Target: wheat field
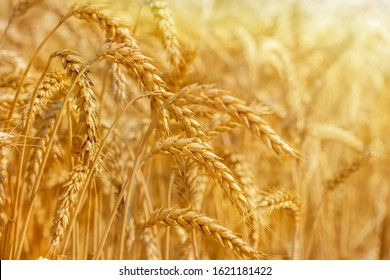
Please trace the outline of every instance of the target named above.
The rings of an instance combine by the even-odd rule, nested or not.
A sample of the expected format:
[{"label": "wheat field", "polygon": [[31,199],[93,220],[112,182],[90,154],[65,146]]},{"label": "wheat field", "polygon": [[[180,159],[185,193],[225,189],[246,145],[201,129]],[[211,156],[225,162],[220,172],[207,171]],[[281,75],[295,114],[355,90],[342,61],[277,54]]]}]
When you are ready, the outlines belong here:
[{"label": "wheat field", "polygon": [[387,1],[231,0],[129,0],[105,1],[3,0],[0,4],[0,259],[115,259],[390,259],[390,182],[389,178],[390,90],[390,5]]}]

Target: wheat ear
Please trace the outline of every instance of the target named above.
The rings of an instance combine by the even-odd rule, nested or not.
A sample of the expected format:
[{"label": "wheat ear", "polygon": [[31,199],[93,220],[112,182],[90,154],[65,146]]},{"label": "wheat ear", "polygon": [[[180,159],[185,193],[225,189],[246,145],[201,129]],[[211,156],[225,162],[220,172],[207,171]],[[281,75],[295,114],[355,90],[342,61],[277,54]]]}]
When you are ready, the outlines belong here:
[{"label": "wheat ear", "polygon": [[180,206],[185,207],[189,207],[195,210],[200,210],[202,205],[205,186],[206,177],[201,173],[205,173],[202,167],[196,160],[189,158],[182,159],[176,156],[177,169],[175,171],[175,186],[176,186],[179,198]]},{"label": "wheat ear", "polygon": [[293,160],[299,160],[299,153],[280,137],[271,127],[268,123],[259,116],[259,114],[249,107],[245,105],[243,101],[228,94],[227,91],[211,88],[211,86],[189,86],[189,88],[182,89],[182,94],[179,93],[180,98],[176,99],[176,104],[199,104],[219,109],[220,111],[228,114],[235,120],[249,129],[265,143],[270,148],[279,156],[285,158],[289,158]]},{"label": "wheat ear", "polygon": [[[94,159],[95,154],[97,150],[97,145],[98,137],[97,132],[95,95],[92,89],[92,81],[88,78],[88,73],[87,71],[81,75],[76,82],[76,87],[74,91],[74,96],[76,100],[79,114],[79,126],[77,135],[74,138],[74,148],[79,154],[78,162],[83,165],[88,166]],[[52,58],[58,56],[60,57],[64,68],[67,72],[68,77],[72,80],[76,78],[80,72],[85,66],[85,61],[72,50],[65,49],[56,52],[51,55]]]},{"label": "wheat ear", "polygon": [[151,106],[153,111],[156,111],[161,108],[163,116],[163,120],[160,125],[164,132],[164,136],[169,136],[169,118],[168,111],[172,114],[177,121],[181,124],[183,128],[190,137],[196,137],[200,139],[200,141],[206,142],[207,138],[198,122],[193,116],[193,112],[186,106],[178,106],[172,103],[176,96],[175,94],[166,91],[166,85],[160,77],[159,77],[157,69],[150,63],[151,61],[149,57],[144,56],[138,48],[134,48],[130,45],[126,43],[121,44],[106,44],[98,54],[100,58],[106,58],[111,60],[114,62],[123,64],[135,75],[145,91],[152,94],[152,102]]},{"label": "wheat ear", "polygon": [[354,135],[350,132],[342,128],[329,124],[314,124],[312,130],[312,134],[317,137],[321,139],[332,139],[337,140],[345,144],[355,150],[361,153],[362,152],[364,151],[364,145],[363,141]]},{"label": "wheat ear", "polygon": [[217,156],[213,153],[208,145],[201,143],[200,144],[196,138],[185,138],[171,137],[163,141],[157,141],[153,146],[150,155],[154,153],[163,152],[176,156],[185,156],[198,162],[204,165],[209,174],[218,181],[225,192],[233,204],[236,205],[241,214],[246,218],[252,211],[252,207],[248,199],[248,196],[234,178],[230,170],[222,163],[221,158]]},{"label": "wheat ear", "polygon": [[145,0],[146,4],[148,5],[157,21],[159,29],[162,34],[163,40],[163,44],[164,48],[168,55],[170,64],[172,68],[175,77],[179,74],[179,69],[181,58],[181,54],[179,46],[178,38],[176,30],[174,24],[171,12],[168,7],[165,1],[161,0]]},{"label": "wheat ear", "polygon": [[63,190],[59,199],[56,213],[54,218],[53,225],[53,234],[51,244],[51,249],[54,253],[59,247],[64,237],[65,233],[70,221],[70,216],[72,211],[78,200],[78,195],[83,184],[85,180],[87,172],[86,167],[82,165],[78,165],[74,167],[63,186]]},{"label": "wheat ear", "polygon": [[366,152],[361,154],[357,157],[350,163],[344,166],[330,179],[325,183],[325,186],[327,190],[331,191],[335,190],[338,186],[346,181],[349,177],[363,166],[368,163],[372,156],[370,152]]},{"label": "wheat ear", "polygon": [[228,229],[218,224],[217,221],[205,215],[192,210],[176,208],[172,207],[164,210],[158,210],[153,213],[152,214],[148,221],[146,221],[142,228],[151,227],[159,223],[169,226],[180,226],[189,231],[194,229],[200,232],[204,235],[213,239],[219,244],[232,250],[239,256],[242,258],[248,257],[251,259],[266,259],[267,257],[265,254],[261,253],[254,249],[239,237],[239,236]]},{"label": "wheat ear", "polygon": [[54,128],[56,118],[63,104],[63,100],[56,100],[54,104],[44,113],[43,119],[39,122],[37,126],[37,130],[35,146],[32,151],[27,164],[27,168],[26,172],[25,181],[29,190],[31,186],[33,186],[38,175],[39,169],[42,163],[45,147],[49,140],[49,136]]},{"label": "wheat ear", "polygon": [[127,42],[130,43],[133,47],[137,47],[136,41],[135,41],[131,32],[131,29],[128,24],[114,14],[103,5],[99,5],[88,2],[84,2],[80,3],[76,3],[70,7],[66,16],[67,17],[73,16],[79,19],[84,20],[90,23],[96,23],[106,34],[108,41],[119,43]]},{"label": "wheat ear", "polygon": [[70,214],[71,210],[77,202],[78,194],[85,181],[90,166],[94,160],[97,150],[97,130],[94,93],[92,89],[92,83],[86,72],[80,73],[85,66],[84,60],[73,51],[65,49],[56,52],[51,55],[51,58],[60,57],[64,68],[67,72],[68,77],[73,81],[78,77],[74,91],[74,95],[76,100],[79,114],[79,125],[78,132],[74,138],[73,144],[74,148],[78,153],[77,163],[71,172],[63,187],[64,188],[60,197],[59,203],[53,225],[54,233],[52,240],[52,251],[55,252],[63,238],[66,229],[69,224]]},{"label": "wheat ear", "polygon": [[[58,92],[63,91],[69,87],[69,81],[65,74],[60,72],[52,72],[45,75],[45,77],[42,82],[37,91],[36,96],[34,100],[30,100],[30,104],[27,104],[26,109],[24,113],[24,120],[25,126],[32,127],[29,125],[33,123],[37,115],[40,115],[42,111],[42,107],[46,104],[47,100],[53,95]],[[32,108],[31,115],[27,121],[28,111],[28,110],[32,101]]]},{"label": "wheat ear", "polygon": [[263,196],[257,204],[256,208],[261,209],[265,214],[269,214],[274,211],[280,209],[291,209],[294,214],[295,220],[298,222],[300,218],[301,214],[302,203],[300,199],[295,195],[285,190],[278,188],[272,188],[264,193],[263,191]]}]

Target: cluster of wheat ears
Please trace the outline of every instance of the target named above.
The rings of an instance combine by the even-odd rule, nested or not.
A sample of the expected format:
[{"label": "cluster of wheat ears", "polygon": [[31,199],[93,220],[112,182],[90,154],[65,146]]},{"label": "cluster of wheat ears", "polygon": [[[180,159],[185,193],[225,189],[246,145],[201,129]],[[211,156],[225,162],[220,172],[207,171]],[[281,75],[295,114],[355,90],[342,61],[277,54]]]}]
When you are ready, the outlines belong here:
[{"label": "cluster of wheat ears", "polygon": [[390,219],[389,144],[390,30],[385,24],[387,7],[355,6],[344,6],[333,9],[323,1],[317,1],[317,6],[309,1],[149,0],[112,1],[108,4],[44,0],[9,0],[0,2],[0,259],[380,259],[390,259]]}]

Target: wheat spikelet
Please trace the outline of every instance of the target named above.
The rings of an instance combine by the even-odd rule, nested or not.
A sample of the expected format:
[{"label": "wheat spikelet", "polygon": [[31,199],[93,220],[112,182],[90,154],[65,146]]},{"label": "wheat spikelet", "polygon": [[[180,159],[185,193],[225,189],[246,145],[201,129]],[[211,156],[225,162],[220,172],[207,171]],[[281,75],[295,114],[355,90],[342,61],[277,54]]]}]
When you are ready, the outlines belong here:
[{"label": "wheat spikelet", "polygon": [[228,92],[223,90],[213,89],[209,86],[190,86],[190,89],[182,89],[183,93],[183,96],[175,101],[178,104],[199,104],[217,108],[221,111],[227,113],[237,121],[247,127],[278,155],[285,158],[289,158],[293,160],[299,160],[299,153],[288,144],[254,111],[249,107],[244,104],[244,102],[232,96],[228,95]]},{"label": "wheat spikelet", "polygon": [[[150,59],[142,55],[138,47],[134,48],[134,46],[125,43],[123,44],[107,44],[99,54],[99,56],[113,60],[114,63],[119,63],[123,65],[135,75],[142,86],[142,88],[146,93],[153,92],[157,93],[164,92],[166,86],[162,79],[158,75],[157,69],[150,63]],[[153,96],[151,98],[151,104],[152,112],[155,114],[160,107],[162,110],[162,118],[159,117],[158,130],[162,132],[165,137],[169,134],[169,118],[168,113],[162,106],[162,102]]]},{"label": "wheat spikelet", "polygon": [[[103,6],[89,3],[90,2],[82,2],[84,3],[77,4],[77,3],[70,7],[67,16],[74,16],[85,21],[98,24],[101,29],[105,31],[108,42],[114,42],[118,44],[124,43],[129,48],[137,51],[141,56],[137,57],[142,61],[141,65],[137,64],[137,61],[132,65],[128,69],[134,73],[142,84],[143,88],[146,92],[159,92],[165,88],[165,84],[157,74],[157,70],[150,64],[148,59],[140,54],[138,45],[132,34],[128,25],[124,21],[117,17],[110,11]],[[158,131],[162,131],[163,137],[169,135],[169,117],[165,109],[162,109],[162,119],[159,119],[158,126]],[[151,104],[152,112],[156,113],[159,108],[161,108],[161,104],[156,99],[152,97]],[[100,53],[100,57],[106,54]],[[138,68],[134,66],[140,66]]]},{"label": "wheat spikelet", "polygon": [[177,192],[179,199],[179,206],[193,208],[191,197],[193,197],[194,194],[192,189],[188,188],[185,175],[188,173],[186,169],[186,165],[187,161],[185,161],[179,158],[176,158],[177,165],[173,176],[174,184],[177,190]]},{"label": "wheat spikelet", "polygon": [[98,54],[102,58],[109,58],[114,62],[122,64],[136,75],[138,80],[142,85],[145,92],[158,92],[156,93],[165,92],[166,87],[165,82],[160,78],[158,74],[158,70],[151,64],[151,59],[143,55],[138,47],[135,48],[127,43],[121,44],[106,44]]},{"label": "wheat spikelet", "polygon": [[177,76],[179,73],[179,69],[181,58],[181,54],[179,46],[178,38],[177,34],[172,17],[171,12],[168,8],[166,2],[163,0],[144,0],[151,10],[158,23],[159,29],[162,34],[163,40],[163,45],[166,52],[167,52],[174,76]]},{"label": "wheat spikelet", "polygon": [[188,231],[195,229],[208,237],[210,237],[221,245],[234,251],[239,256],[243,258],[248,257],[251,259],[265,259],[267,256],[255,250],[233,232],[218,224],[215,220],[197,212],[187,209],[173,208],[169,208],[164,210],[158,210],[153,213],[149,219],[143,226],[142,229],[153,226],[159,223],[162,223],[168,226],[180,226],[184,228]]},{"label": "wheat spikelet", "polygon": [[278,188],[272,188],[268,191],[264,192],[262,198],[257,204],[256,208],[261,209],[264,213],[269,214],[274,211],[278,209],[289,209],[293,211],[295,220],[298,222],[300,218],[302,205],[301,201],[298,197],[291,193],[285,190]]}]

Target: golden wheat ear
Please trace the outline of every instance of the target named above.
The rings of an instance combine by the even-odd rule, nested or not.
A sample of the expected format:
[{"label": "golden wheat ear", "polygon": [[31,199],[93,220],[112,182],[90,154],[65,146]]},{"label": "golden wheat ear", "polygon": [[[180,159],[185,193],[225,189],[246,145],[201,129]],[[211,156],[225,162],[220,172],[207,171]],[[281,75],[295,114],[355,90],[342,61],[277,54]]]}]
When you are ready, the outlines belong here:
[{"label": "golden wheat ear", "polygon": [[276,210],[281,209],[289,209],[293,212],[295,220],[299,222],[301,218],[302,207],[302,203],[300,198],[299,198],[294,194],[285,190],[278,188],[272,188],[268,191],[264,192],[260,200],[256,204],[256,208],[259,209],[266,214],[269,214]]},{"label": "golden wheat ear", "polygon": [[352,174],[356,172],[362,167],[367,164],[372,157],[372,154],[369,152],[364,152],[355,158],[353,161],[346,165],[341,167],[340,170],[335,173],[333,177],[327,180],[325,184],[325,188],[329,191],[333,191],[334,190],[348,179]]},{"label": "golden wheat ear", "polygon": [[171,12],[168,7],[166,2],[163,0],[145,0],[145,2],[151,10],[155,18],[156,18],[161,35],[163,43],[164,48],[168,55],[168,59],[172,69],[173,75],[177,77],[179,74],[180,68],[180,64],[182,59],[179,45],[178,36],[174,24]]},{"label": "golden wheat ear", "polygon": [[161,152],[177,156],[184,156],[199,162],[204,165],[211,177],[215,178],[228,196],[233,204],[237,207],[241,214],[245,217],[250,213],[252,208],[247,195],[236,181],[233,176],[230,170],[224,165],[219,157],[213,153],[207,145],[198,142],[197,139],[191,138],[179,138],[178,136],[169,138],[164,141],[157,141],[153,146],[150,155]]},{"label": "golden wheat ear", "polygon": [[259,114],[249,107],[245,105],[243,101],[228,94],[228,92],[223,90],[215,89],[208,85],[202,85],[200,86],[190,86],[190,90],[186,89],[187,88],[182,89],[183,94],[175,101],[184,104],[197,104],[206,106],[216,108],[222,112],[229,114],[235,121],[246,127],[250,130],[257,136],[271,149],[279,156],[283,158],[288,158],[297,161],[300,159],[300,154],[278,135],[269,124],[260,117]]},{"label": "golden wheat ear", "polygon": [[236,254],[242,258],[259,259],[266,259],[270,257],[254,249],[234,233],[226,228],[218,224],[217,221],[203,214],[187,209],[188,208],[182,209],[173,207],[163,210],[159,209],[155,211],[142,227],[142,229],[156,225],[160,223],[169,226],[180,226],[188,230],[194,229],[204,235],[213,239],[221,245],[230,249]]}]

